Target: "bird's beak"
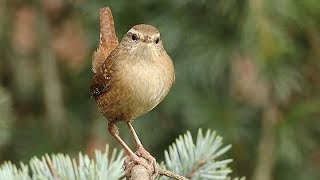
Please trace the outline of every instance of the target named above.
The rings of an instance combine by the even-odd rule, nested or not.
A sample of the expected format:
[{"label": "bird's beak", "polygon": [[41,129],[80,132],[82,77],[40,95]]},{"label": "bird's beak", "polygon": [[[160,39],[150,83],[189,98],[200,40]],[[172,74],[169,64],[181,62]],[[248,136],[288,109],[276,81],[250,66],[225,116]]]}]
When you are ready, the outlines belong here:
[{"label": "bird's beak", "polygon": [[144,36],[143,41],[143,42],[148,43],[152,42],[152,41],[151,37],[147,35],[148,36]]}]

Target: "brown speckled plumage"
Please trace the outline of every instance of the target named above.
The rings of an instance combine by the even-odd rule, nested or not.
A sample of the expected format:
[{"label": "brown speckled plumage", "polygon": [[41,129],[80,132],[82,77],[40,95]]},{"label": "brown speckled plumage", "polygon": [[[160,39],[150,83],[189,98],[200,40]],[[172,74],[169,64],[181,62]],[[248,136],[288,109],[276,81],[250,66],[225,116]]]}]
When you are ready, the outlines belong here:
[{"label": "brown speckled plumage", "polygon": [[[143,24],[134,26],[132,29],[128,31],[120,43],[102,63],[93,78],[90,89],[93,97],[96,101],[100,111],[112,122],[123,121],[130,121],[150,111],[151,110],[162,101],[169,91],[174,80],[174,69],[172,61],[163,48],[161,40],[157,43],[155,43],[157,39],[160,35],[158,30],[152,26]],[[137,40],[132,40],[133,33],[137,36]]]},{"label": "brown speckled plumage", "polygon": [[[175,77],[173,62],[164,49],[162,43],[159,30],[152,26],[144,24],[137,25],[129,29],[119,44],[115,32],[112,14],[110,8],[106,7],[100,10],[100,41],[99,46],[93,57],[92,63],[92,67],[94,74],[90,88],[91,93],[97,104],[99,109],[108,120],[108,130],[113,137],[117,140],[126,151],[134,164],[140,164],[152,172],[155,178],[157,175],[157,167],[156,160],[145,150],[132,125],[132,121],[138,117],[150,111],[162,101],[169,91],[174,81]],[[125,121],[133,136],[137,147],[136,152],[133,152],[121,138],[116,123],[119,121]],[[130,169],[126,169],[126,174],[130,173]],[[144,162],[147,158],[148,163]]]}]

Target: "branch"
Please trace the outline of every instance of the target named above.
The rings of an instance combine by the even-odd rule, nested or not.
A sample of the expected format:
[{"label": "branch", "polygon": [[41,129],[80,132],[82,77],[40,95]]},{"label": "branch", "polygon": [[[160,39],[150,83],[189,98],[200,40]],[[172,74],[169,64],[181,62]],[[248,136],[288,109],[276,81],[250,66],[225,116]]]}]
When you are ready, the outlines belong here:
[{"label": "branch", "polygon": [[158,167],[158,171],[160,175],[164,175],[171,178],[179,180],[188,180],[188,179],[184,177],[174,173],[168,170]]},{"label": "branch", "polygon": [[[230,176],[231,170],[227,165],[232,161],[230,159],[220,160],[216,159],[230,147],[219,148],[221,139],[209,130],[204,137],[200,129],[199,131],[196,144],[192,140],[191,133],[189,132],[180,138],[176,140],[166,153],[166,164],[162,163],[165,167],[157,165],[155,171],[152,165],[146,167],[138,164],[128,157],[124,158],[124,151],[110,150],[107,144],[105,152],[96,151],[94,159],[90,159],[88,155],[80,153],[77,159],[71,157],[67,155],[59,154],[46,155],[41,157],[33,157],[27,165],[21,163],[19,168],[10,162],[5,162],[0,165],[0,179],[10,179],[14,180],[27,179],[32,179],[32,177],[44,177],[41,179],[91,179],[94,177],[102,177],[105,179],[121,179],[125,178],[129,180],[144,180],[167,179],[186,180],[189,178],[194,180],[209,179],[231,180]],[[244,178],[235,178],[232,180],[244,180]],[[143,159],[148,165],[148,161],[142,157],[139,158]],[[188,144],[185,148],[180,144]],[[187,154],[188,149],[192,154]],[[157,178],[158,174],[162,176]],[[124,166],[126,169],[120,168]]]},{"label": "branch", "polygon": [[[158,165],[156,168],[156,173],[152,172],[153,171],[149,169],[149,170],[145,167],[139,164],[135,164],[131,158],[127,156],[127,157],[124,162],[125,173],[126,179],[135,180],[146,180],[144,179],[154,180],[159,175],[157,174],[162,175],[178,180],[188,180],[188,179],[163,168]],[[140,157],[141,159],[147,163],[148,163],[148,161],[142,157]]]},{"label": "branch", "polygon": [[[133,166],[133,167],[131,171],[131,178],[130,178],[132,180],[143,180],[150,179],[150,177],[147,170],[144,166],[140,165],[137,165]],[[127,177],[128,180],[129,178]]]},{"label": "branch", "polygon": [[[127,179],[135,180],[139,180],[154,179],[156,179],[149,175],[148,171],[144,166],[140,165],[134,165],[131,171],[130,178],[127,177]],[[158,166],[157,169],[158,173],[161,175],[162,175],[178,180],[188,180],[188,179],[184,177],[174,173],[168,170],[162,168]]]}]

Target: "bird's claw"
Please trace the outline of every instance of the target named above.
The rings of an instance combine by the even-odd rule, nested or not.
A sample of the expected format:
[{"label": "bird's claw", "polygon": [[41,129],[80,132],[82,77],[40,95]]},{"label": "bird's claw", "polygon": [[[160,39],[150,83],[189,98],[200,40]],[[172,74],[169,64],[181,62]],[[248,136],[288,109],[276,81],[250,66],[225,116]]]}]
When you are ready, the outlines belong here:
[{"label": "bird's claw", "polygon": [[158,174],[158,172],[156,166],[154,164],[148,163],[148,161],[147,159],[143,157],[133,156],[127,156],[125,159],[124,164],[125,170],[124,168],[126,177],[130,177],[131,175],[131,171],[135,165],[140,165],[144,166],[147,170],[147,172],[151,174],[151,179],[155,179]]},{"label": "bird's claw", "polygon": [[152,170],[154,178],[157,176],[158,172],[156,161],[156,159],[147,151],[141,146],[139,147],[138,147],[136,152],[135,153],[136,155],[145,159],[149,162],[149,167],[152,166],[151,168],[153,168],[153,172]]}]

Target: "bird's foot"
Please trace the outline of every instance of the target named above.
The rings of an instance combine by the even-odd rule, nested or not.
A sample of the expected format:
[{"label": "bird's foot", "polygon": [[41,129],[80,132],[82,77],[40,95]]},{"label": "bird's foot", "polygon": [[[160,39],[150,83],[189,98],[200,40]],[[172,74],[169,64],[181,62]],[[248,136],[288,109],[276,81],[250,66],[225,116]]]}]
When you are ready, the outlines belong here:
[{"label": "bird's foot", "polygon": [[139,147],[138,147],[136,152],[135,153],[137,156],[145,158],[147,161],[148,159],[148,162],[152,164],[152,163],[156,162],[156,160],[148,151],[144,149],[145,148],[141,146]]},{"label": "bird's foot", "polygon": [[157,172],[156,163],[155,164],[155,165],[150,163],[147,159],[143,157],[133,156],[128,156],[125,158],[124,165],[125,169],[125,173],[126,177],[130,177],[131,175],[131,171],[133,168],[133,167],[137,165],[141,165],[146,168],[147,172],[151,175],[151,179],[155,179],[158,174]]},{"label": "bird's foot", "polygon": [[153,175],[156,176],[157,176],[158,172],[156,161],[156,159],[146,150],[145,150],[143,146],[140,146],[136,149],[138,150],[134,153],[136,154],[140,157],[144,158],[145,159],[149,162],[149,165],[151,165],[153,169]]}]

